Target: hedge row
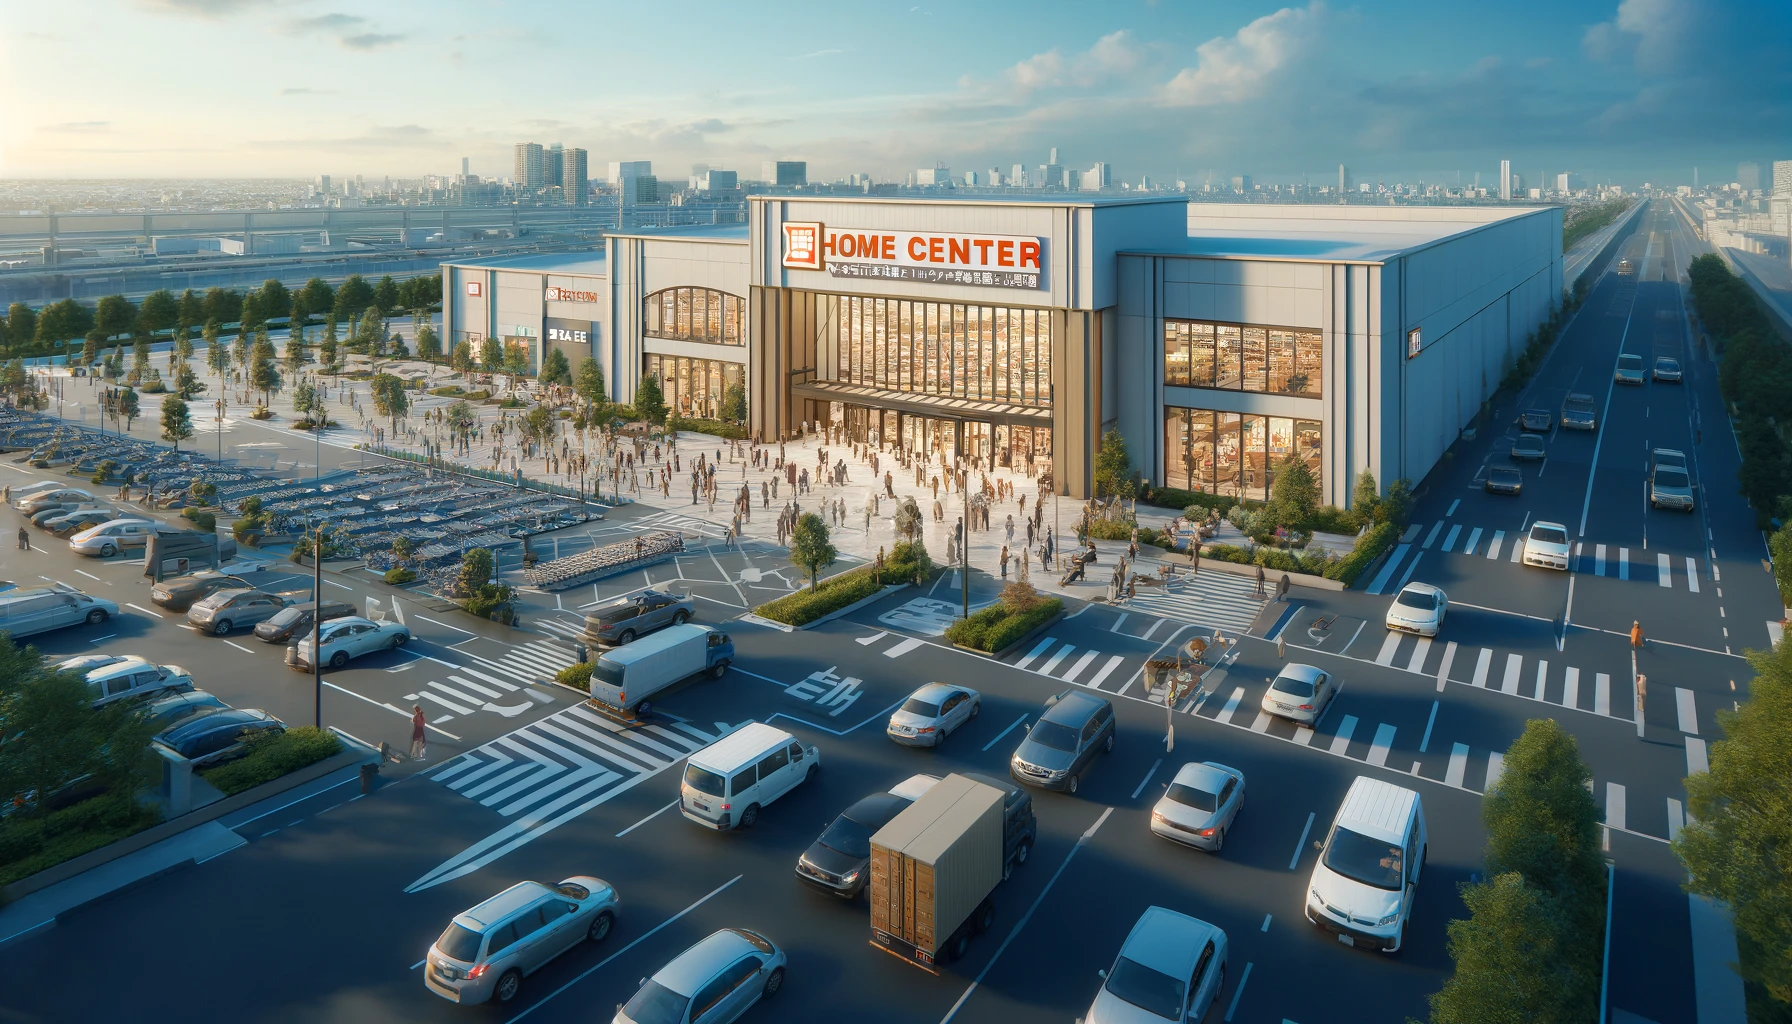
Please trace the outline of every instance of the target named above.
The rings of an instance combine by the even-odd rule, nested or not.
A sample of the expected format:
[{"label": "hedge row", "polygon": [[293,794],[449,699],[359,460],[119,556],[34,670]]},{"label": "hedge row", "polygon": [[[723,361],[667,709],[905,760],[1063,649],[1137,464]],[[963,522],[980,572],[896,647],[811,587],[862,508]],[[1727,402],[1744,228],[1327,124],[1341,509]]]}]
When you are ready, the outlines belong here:
[{"label": "hedge row", "polygon": [[669,424],[671,430],[678,431],[700,433],[735,440],[743,440],[749,437],[747,429],[742,425],[714,419],[675,417],[670,417]]},{"label": "hedge row", "polygon": [[1014,643],[1033,630],[1051,619],[1063,610],[1063,600],[1056,598],[1044,600],[1025,612],[1014,613],[1001,603],[994,604],[973,614],[969,617],[956,620],[946,631],[946,637],[956,644],[989,653],[997,652]]},{"label": "hedge row", "polygon": [[39,817],[14,815],[0,822],[0,886],[6,885],[139,832],[157,823],[159,816],[154,812],[117,795],[101,795]]},{"label": "hedge row", "polygon": [[588,693],[590,689],[590,679],[593,666],[591,662],[587,661],[573,664],[558,671],[555,676],[556,681],[560,683]]},{"label": "hedge row", "polygon": [[[1742,460],[1738,475],[1739,490],[1755,510],[1763,528],[1771,517],[1788,520],[1787,496],[1792,494],[1792,459],[1782,425],[1792,421],[1792,348],[1783,343],[1757,302],[1751,286],[1731,272],[1719,256],[1707,254],[1694,259],[1689,266],[1693,303],[1708,333],[1716,340],[1723,357],[1719,369],[1719,387],[1733,411],[1733,424]],[[1784,541],[1774,550],[1776,574],[1792,573],[1792,566],[1782,555]],[[1792,604],[1792,578],[1780,576],[1781,592]]]},{"label": "hedge row", "polygon": [[815,592],[803,589],[759,606],[754,612],[762,617],[794,626],[800,626],[875,594],[882,587],[875,580],[869,567],[862,566],[821,581]]},{"label": "hedge row", "polygon": [[200,772],[206,781],[228,796],[247,790],[333,756],[341,751],[341,742],[333,732],[307,726],[288,730],[276,736],[264,736],[252,742],[250,750],[244,757]]}]

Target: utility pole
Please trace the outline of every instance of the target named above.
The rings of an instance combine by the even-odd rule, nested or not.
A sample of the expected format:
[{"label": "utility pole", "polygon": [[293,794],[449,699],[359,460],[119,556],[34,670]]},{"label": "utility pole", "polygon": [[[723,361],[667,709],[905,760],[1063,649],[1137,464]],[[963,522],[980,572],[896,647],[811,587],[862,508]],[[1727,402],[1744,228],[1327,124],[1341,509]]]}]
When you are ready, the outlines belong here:
[{"label": "utility pole", "polygon": [[314,565],[313,652],[312,656],[314,685],[314,726],[321,729],[321,587],[322,583],[321,572],[324,524],[320,521],[317,527],[316,538],[313,551]]},{"label": "utility pole", "polygon": [[[957,542],[961,564],[961,575],[963,606],[963,616],[968,619],[968,581],[969,577],[968,538],[965,517],[961,516],[958,521],[957,528]],[[968,515],[968,499],[965,506]]]}]

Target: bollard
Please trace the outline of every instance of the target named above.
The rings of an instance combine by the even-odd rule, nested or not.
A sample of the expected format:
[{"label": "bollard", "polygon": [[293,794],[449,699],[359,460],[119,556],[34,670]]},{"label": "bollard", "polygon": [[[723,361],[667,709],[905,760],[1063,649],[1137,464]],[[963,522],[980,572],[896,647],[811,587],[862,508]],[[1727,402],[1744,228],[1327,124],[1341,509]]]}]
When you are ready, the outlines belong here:
[{"label": "bollard", "polygon": [[361,791],[363,795],[370,793],[373,787],[374,781],[378,775],[380,769],[378,763],[365,763],[360,766],[360,777]]}]

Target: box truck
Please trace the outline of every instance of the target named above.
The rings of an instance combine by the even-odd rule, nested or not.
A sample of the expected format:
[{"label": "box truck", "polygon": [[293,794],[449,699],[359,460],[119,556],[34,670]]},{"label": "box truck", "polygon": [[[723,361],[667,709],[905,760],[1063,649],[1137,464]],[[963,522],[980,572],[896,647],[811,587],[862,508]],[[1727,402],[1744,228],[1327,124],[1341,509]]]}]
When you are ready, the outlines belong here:
[{"label": "box truck", "polygon": [[709,627],[689,623],[670,626],[656,633],[602,653],[592,666],[589,705],[610,717],[631,724],[652,713],[652,698],[671,686],[694,675],[706,672],[714,678],[721,678],[735,654],[729,635]]},{"label": "box truck", "polygon": [[936,965],[962,956],[972,935],[990,929],[994,918],[992,893],[1004,876],[1004,792],[955,773],[946,777],[874,834],[871,841],[870,878],[872,944],[936,974]]}]

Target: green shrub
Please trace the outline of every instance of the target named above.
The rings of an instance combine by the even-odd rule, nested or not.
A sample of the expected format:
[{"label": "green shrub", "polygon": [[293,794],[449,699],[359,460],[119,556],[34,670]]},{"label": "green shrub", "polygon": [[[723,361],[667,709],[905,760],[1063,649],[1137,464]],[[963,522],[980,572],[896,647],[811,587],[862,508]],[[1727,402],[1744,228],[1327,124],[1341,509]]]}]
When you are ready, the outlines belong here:
[{"label": "green shrub", "polygon": [[885,561],[884,578],[886,583],[908,583],[921,584],[932,574],[934,566],[924,545],[919,542],[899,542],[893,546]]},{"label": "green shrub", "polygon": [[1248,549],[1234,545],[1222,544],[1211,544],[1204,547],[1202,557],[1239,564],[1252,564],[1253,558],[1251,553]]},{"label": "green shrub", "polygon": [[168,390],[164,382],[159,379],[152,379],[142,384],[139,389],[142,393],[153,394],[164,393]]},{"label": "green shrub", "polygon": [[1359,537],[1351,553],[1328,566],[1324,573],[1326,577],[1343,583],[1347,586],[1353,584],[1367,566],[1383,552],[1392,548],[1401,534],[1403,525],[1393,522],[1382,522]]},{"label": "green shrub", "polygon": [[1150,490],[1148,498],[1141,498],[1156,506],[1179,509],[1198,507],[1202,511],[1193,516],[1197,518],[1203,517],[1207,509],[1217,509],[1223,516],[1240,501],[1235,497],[1217,495],[1168,487],[1160,487]]},{"label": "green shrub", "polygon": [[1361,518],[1351,511],[1331,506],[1319,506],[1309,517],[1304,525],[1308,530],[1347,535],[1355,534],[1362,526]]},{"label": "green shrub", "polygon": [[333,756],[341,751],[341,741],[334,733],[314,727],[306,726],[290,729],[276,736],[263,735],[250,742],[249,752],[242,758],[199,772],[208,782],[227,796],[247,790]]},{"label": "green shrub", "polygon": [[468,400],[475,401],[481,401],[491,398],[492,392],[487,389],[466,390],[461,396]]},{"label": "green shrub", "polygon": [[215,532],[216,526],[216,517],[214,513],[195,507],[189,507],[182,511],[182,516],[190,521],[196,530],[208,533]]},{"label": "green shrub", "polygon": [[873,577],[871,566],[861,566],[821,581],[813,593],[803,589],[759,606],[753,611],[762,617],[794,626],[804,625],[832,612],[877,593],[880,587]]},{"label": "green shrub", "polygon": [[461,397],[466,394],[465,390],[459,386],[449,386],[430,389],[429,394],[440,397]]},{"label": "green shrub", "polygon": [[1059,598],[1050,598],[1039,602],[1024,612],[1014,613],[1006,604],[999,602],[953,623],[945,634],[953,643],[988,653],[1000,652],[1063,611],[1063,601]]},{"label": "green shrub", "polygon": [[416,572],[407,567],[399,566],[389,570],[384,574],[383,581],[389,585],[399,586],[413,582],[418,578]]},{"label": "green shrub", "polygon": [[702,433],[728,439],[746,439],[750,434],[744,426],[715,419],[675,417],[670,418],[669,425],[672,430]]},{"label": "green shrub", "polygon": [[1118,520],[1099,518],[1090,523],[1087,535],[1094,539],[1117,541],[1130,541],[1132,531],[1136,524],[1130,520]]},{"label": "green shrub", "polygon": [[580,662],[566,667],[558,671],[555,676],[556,681],[560,683],[588,693],[590,689],[590,678],[593,666],[591,662]]},{"label": "green shrub", "polygon": [[267,420],[273,418],[274,414],[271,409],[265,406],[259,406],[250,414],[252,419],[259,420]]},{"label": "green shrub", "polygon": [[39,817],[19,814],[0,821],[0,886],[6,885],[134,834],[157,823],[159,816],[153,811],[120,796],[108,794],[95,797]]}]

